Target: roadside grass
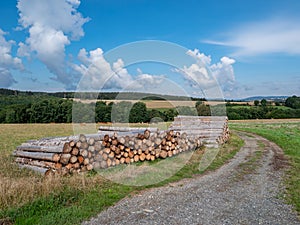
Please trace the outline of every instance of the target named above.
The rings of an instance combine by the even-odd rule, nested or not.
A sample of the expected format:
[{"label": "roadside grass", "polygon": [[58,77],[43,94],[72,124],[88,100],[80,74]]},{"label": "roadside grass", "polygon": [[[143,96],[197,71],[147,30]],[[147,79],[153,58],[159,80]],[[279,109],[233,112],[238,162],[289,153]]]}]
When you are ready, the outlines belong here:
[{"label": "roadside grass", "polygon": [[255,133],[262,136],[275,143],[282,148],[286,156],[289,158],[290,166],[287,170],[285,177],[285,184],[286,188],[285,199],[287,203],[294,205],[298,213],[300,213],[300,178],[299,174],[300,168],[300,122],[284,120],[280,122],[276,120],[265,122],[255,121],[249,122],[245,122],[240,123],[236,121],[229,124],[231,129],[250,132]]},{"label": "roadside grass", "polygon": [[[186,164],[175,174],[169,178],[157,184],[144,186],[128,186],[115,183],[105,179],[95,172],[64,177],[43,177],[31,171],[19,169],[13,161],[11,154],[15,147],[25,141],[42,137],[71,135],[73,131],[71,124],[20,124],[16,125],[0,125],[0,137],[2,144],[0,163],[0,224],[78,224],[82,221],[96,215],[101,211],[114,204],[124,197],[129,196],[147,188],[157,187],[186,178],[189,178],[207,171],[217,169],[229,159],[233,157],[243,144],[242,140],[233,133],[228,143],[220,147],[220,151],[211,165],[204,171],[199,171],[199,163],[203,154],[206,149],[199,149],[194,152]],[[176,160],[175,156],[169,160]]]}]

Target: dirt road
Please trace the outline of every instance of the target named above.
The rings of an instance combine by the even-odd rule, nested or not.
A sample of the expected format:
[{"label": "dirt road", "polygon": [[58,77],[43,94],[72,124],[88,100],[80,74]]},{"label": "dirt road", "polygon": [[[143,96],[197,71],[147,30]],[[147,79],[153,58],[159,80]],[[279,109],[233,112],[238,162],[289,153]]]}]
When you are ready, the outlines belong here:
[{"label": "dirt road", "polygon": [[230,162],[216,171],[204,175],[174,183],[164,187],[148,190],[140,194],[122,200],[114,206],[109,208],[101,213],[95,218],[82,224],[252,224],[300,224],[296,214],[289,205],[284,204],[283,200],[279,197],[282,193],[283,188],[282,184],[283,170],[286,164],[281,149],[273,143],[261,137],[242,133],[238,133],[245,141],[245,145]]}]

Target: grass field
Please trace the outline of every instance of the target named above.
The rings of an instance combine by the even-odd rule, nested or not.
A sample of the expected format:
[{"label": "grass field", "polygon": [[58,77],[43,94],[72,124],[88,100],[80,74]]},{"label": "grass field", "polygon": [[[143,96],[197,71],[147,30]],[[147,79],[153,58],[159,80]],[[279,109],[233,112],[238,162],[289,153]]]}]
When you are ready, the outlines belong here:
[{"label": "grass field", "polygon": [[[199,171],[199,163],[204,151],[203,149],[199,149],[195,152],[187,163],[179,171],[169,178],[153,185],[143,186],[128,186],[115,183],[105,179],[96,173],[92,173],[77,175],[66,177],[49,177],[45,178],[28,170],[20,170],[15,164],[11,155],[12,151],[21,143],[30,139],[35,139],[43,137],[56,136],[71,135],[73,132],[71,124],[12,124],[8,125],[0,125],[1,154],[0,161],[0,224],[77,224],[84,220],[89,218],[104,209],[115,203],[124,197],[135,193],[147,188],[159,186],[185,178],[191,177],[205,171]],[[207,170],[212,170],[219,167],[236,153],[242,145],[242,141],[237,136],[233,135],[229,143],[221,147],[218,155],[215,160]],[[168,160],[178,160],[174,157]]]},{"label": "grass field", "polygon": [[[20,170],[14,163],[11,154],[15,147],[25,141],[43,137],[54,136],[71,135],[73,132],[71,124],[13,124],[9,125],[0,125],[1,152],[0,163],[0,223],[29,224],[77,224],[86,219],[98,213],[126,196],[132,195],[144,189],[164,185],[184,178],[188,178],[200,173],[199,168],[199,162],[203,154],[204,150],[200,149],[195,152],[185,166],[171,177],[156,184],[140,187],[117,184],[107,180],[95,173],[91,173],[66,177],[53,177],[45,178],[28,170]],[[276,143],[283,148],[285,153],[290,159],[291,165],[286,174],[285,181],[287,192],[285,195],[286,202],[294,204],[299,213],[300,209],[300,182],[299,178],[300,164],[300,120],[295,119],[293,120],[281,120],[235,121],[230,122],[230,129],[242,130],[259,134]],[[219,167],[236,153],[242,145],[242,141],[237,136],[233,135],[229,143],[221,147],[218,156],[207,170],[213,170]],[[176,161],[177,157],[169,159]]]},{"label": "grass field", "polygon": [[275,143],[283,149],[285,154],[289,158],[290,166],[285,177],[285,182],[286,188],[285,199],[288,203],[293,204],[298,212],[300,212],[300,178],[299,174],[300,168],[300,119],[282,120],[268,120],[246,121],[236,121],[230,123],[230,128],[232,129],[250,132],[252,132],[262,136]]}]

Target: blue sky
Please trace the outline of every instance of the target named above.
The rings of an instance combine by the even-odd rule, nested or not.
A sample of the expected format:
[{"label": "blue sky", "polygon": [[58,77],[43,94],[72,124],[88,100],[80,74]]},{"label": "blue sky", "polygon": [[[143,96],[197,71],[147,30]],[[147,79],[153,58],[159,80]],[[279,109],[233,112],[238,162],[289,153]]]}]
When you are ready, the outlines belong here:
[{"label": "blue sky", "polygon": [[[217,84],[225,98],[240,98],[258,95],[300,95],[300,0],[270,0],[260,1],[256,0],[200,1],[134,0],[130,1],[90,0],[83,1],[77,0],[11,0],[0,2],[0,87],[24,90],[60,91],[78,89],[78,83],[83,76],[89,84],[81,87],[95,90],[158,91],[168,94],[177,94],[175,86],[190,95],[200,96]],[[168,43],[178,45],[184,56],[192,58],[190,62],[184,61],[177,68],[157,62],[141,62],[130,66],[127,58],[119,50],[120,46],[146,40],[162,41],[161,48],[155,49],[155,55],[165,54],[171,58],[173,53],[168,50]],[[121,53],[112,60],[108,58],[111,51]],[[140,54],[150,54],[151,48],[147,48],[148,42],[144,42],[146,51]],[[128,50],[127,54],[138,54],[140,52]]]}]

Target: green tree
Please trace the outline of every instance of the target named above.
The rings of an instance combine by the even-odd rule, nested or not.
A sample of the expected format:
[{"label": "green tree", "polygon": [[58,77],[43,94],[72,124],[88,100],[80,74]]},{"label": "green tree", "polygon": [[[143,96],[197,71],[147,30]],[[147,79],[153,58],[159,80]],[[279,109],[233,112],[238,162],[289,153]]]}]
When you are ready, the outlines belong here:
[{"label": "green tree", "polygon": [[267,105],[267,100],[266,99],[262,99],[261,102],[261,106],[266,107]]},{"label": "green tree", "polygon": [[295,96],[289,97],[287,98],[285,102],[285,106],[295,109],[300,109],[300,97],[298,97],[294,95]]},{"label": "green tree", "polygon": [[130,111],[129,120],[130,123],[136,123],[147,122],[148,120],[148,118],[146,104],[142,102],[136,102],[138,103],[134,103]]},{"label": "green tree", "polygon": [[259,101],[257,100],[255,100],[254,103],[255,106],[258,106],[259,105]]}]

